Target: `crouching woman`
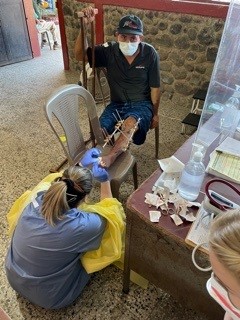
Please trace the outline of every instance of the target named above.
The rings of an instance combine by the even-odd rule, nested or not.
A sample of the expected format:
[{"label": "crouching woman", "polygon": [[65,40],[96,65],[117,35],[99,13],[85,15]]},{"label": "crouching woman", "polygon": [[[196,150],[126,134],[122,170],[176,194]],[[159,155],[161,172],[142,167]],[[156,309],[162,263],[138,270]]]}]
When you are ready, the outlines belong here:
[{"label": "crouching woman", "polygon": [[96,213],[88,212],[78,209],[79,205],[91,191],[93,186],[93,178],[101,182],[101,199],[112,197],[107,171],[94,163],[91,170],[87,168],[77,166],[66,169],[61,177],[55,180],[47,191],[39,193],[24,209],[18,220],[7,255],[5,263],[6,272],[8,280],[13,289],[33,303],[48,309],[56,309],[64,307],[70,304],[80,295],[90,278],[80,260],[84,253],[99,248],[106,225],[106,219]]}]

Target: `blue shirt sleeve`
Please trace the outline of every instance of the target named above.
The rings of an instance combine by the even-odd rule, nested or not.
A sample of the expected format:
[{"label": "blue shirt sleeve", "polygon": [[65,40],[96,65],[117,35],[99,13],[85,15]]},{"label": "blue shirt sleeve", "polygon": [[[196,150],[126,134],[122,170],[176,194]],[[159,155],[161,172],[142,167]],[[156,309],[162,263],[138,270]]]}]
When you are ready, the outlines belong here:
[{"label": "blue shirt sleeve", "polygon": [[[66,240],[64,244],[65,250],[70,252],[84,253],[88,251],[97,249],[100,245],[105,228],[107,223],[106,219],[95,213],[89,213],[76,209],[72,209],[73,211],[68,214],[68,219],[62,221],[62,227],[60,233]],[[68,236],[63,236],[67,234],[68,232]]]},{"label": "blue shirt sleeve", "polygon": [[102,238],[104,232],[106,227],[107,222],[106,219],[97,214],[93,213],[87,213],[86,216],[87,223],[85,227],[84,231],[80,236],[79,248],[79,252],[86,252],[88,251],[97,249],[100,245]]}]

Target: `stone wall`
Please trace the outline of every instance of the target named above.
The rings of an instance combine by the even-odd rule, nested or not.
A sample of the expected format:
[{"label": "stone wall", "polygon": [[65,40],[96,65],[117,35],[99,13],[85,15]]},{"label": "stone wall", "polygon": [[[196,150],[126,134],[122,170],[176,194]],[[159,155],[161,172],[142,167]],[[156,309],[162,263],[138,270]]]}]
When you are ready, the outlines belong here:
[{"label": "stone wall", "polygon": [[[161,62],[160,66],[162,86],[163,91],[162,100],[173,99],[175,93],[179,94],[185,96],[191,97],[196,89],[201,88],[205,88],[208,86],[222,33],[224,24],[224,20],[215,18],[184,14],[142,10],[121,7],[109,6],[104,6],[104,32],[105,40],[112,40],[114,36],[114,32],[120,18],[124,15],[131,13],[138,15],[142,19],[144,26],[144,41],[153,45],[159,53]],[[86,6],[86,4],[73,2],[70,0],[64,0],[64,8],[65,24],[69,51],[70,63],[70,68],[75,70],[80,68],[80,64],[73,58],[73,50],[74,42],[78,34],[79,26],[79,21],[73,16],[75,12]]]}]

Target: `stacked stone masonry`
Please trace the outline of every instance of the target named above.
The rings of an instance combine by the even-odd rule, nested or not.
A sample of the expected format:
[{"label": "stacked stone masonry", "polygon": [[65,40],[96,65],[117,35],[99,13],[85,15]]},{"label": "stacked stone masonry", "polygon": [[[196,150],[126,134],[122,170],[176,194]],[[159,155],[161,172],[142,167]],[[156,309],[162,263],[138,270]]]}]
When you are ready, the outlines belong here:
[{"label": "stacked stone masonry", "polygon": [[[142,19],[144,26],[144,41],[153,45],[159,53],[161,62],[160,67],[162,87],[162,100],[174,99],[174,96],[184,96],[190,100],[194,92],[200,88],[207,88],[210,80],[220,41],[224,24],[224,19],[213,18],[195,15],[144,10],[112,6],[104,6],[104,37],[106,41],[114,39],[114,32],[120,18],[125,15],[130,14],[138,15]],[[74,58],[73,51],[74,43],[79,31],[79,22],[76,16],[76,12],[89,4],[73,2],[70,0],[65,0],[63,5],[66,32],[70,62],[70,69],[75,70],[81,70],[81,66]],[[183,99],[182,103],[186,104],[186,99]],[[180,105],[182,101],[177,101]]]}]

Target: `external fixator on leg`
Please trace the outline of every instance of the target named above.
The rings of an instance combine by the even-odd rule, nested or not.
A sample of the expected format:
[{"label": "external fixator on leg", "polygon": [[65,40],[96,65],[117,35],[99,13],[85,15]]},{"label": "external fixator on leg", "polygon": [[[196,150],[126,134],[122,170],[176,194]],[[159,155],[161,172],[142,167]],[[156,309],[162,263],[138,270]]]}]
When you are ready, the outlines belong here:
[{"label": "external fixator on leg", "polygon": [[[110,135],[106,135],[105,144],[104,142],[103,148],[108,144],[112,144],[112,147],[108,155],[102,156],[104,157],[99,157],[99,164],[104,167],[109,167],[116,159],[121,153],[126,151],[128,149],[129,145],[132,141],[133,136],[136,131],[138,128],[140,120],[140,117],[137,121],[136,119],[132,117],[128,117],[127,119],[123,120],[121,119],[119,115],[118,114],[119,118],[115,126],[115,128],[112,134]],[[113,137],[115,133],[119,133],[119,135],[114,144],[113,143]],[[103,133],[106,132],[103,129]]]},{"label": "external fixator on leg", "polygon": [[[134,124],[129,124],[127,120],[126,121],[122,120],[117,110],[116,109],[116,114],[113,114],[113,115],[117,121],[113,133],[110,135],[107,134],[106,130],[103,130],[103,133],[105,137],[104,141],[105,141],[103,148],[108,144],[113,145],[113,138],[116,133],[119,133],[125,138],[126,142],[122,147],[122,151],[126,151],[128,149],[129,145],[132,141],[132,138],[138,127],[140,120],[140,118],[139,117],[137,121],[134,121]],[[127,125],[126,123],[127,121]]]},{"label": "external fixator on leg", "polygon": [[107,131],[104,127],[103,129],[103,133],[105,140],[104,138],[105,144],[104,142],[103,149],[107,144],[112,146],[114,145],[113,140],[114,142],[114,136],[119,130],[124,122],[124,120],[122,120],[117,110],[116,109],[116,114],[113,113],[113,115],[115,118],[117,122],[115,126],[114,131],[113,130],[112,134],[108,135]]},{"label": "external fixator on leg", "polygon": [[126,127],[124,123],[123,124],[121,128],[119,128],[119,132],[126,138],[126,144],[127,145],[123,146],[122,150],[125,151],[129,148],[130,143],[132,143],[132,139],[134,134],[138,128],[139,122],[140,122],[140,118],[138,118],[138,120],[134,123],[133,127]]}]

